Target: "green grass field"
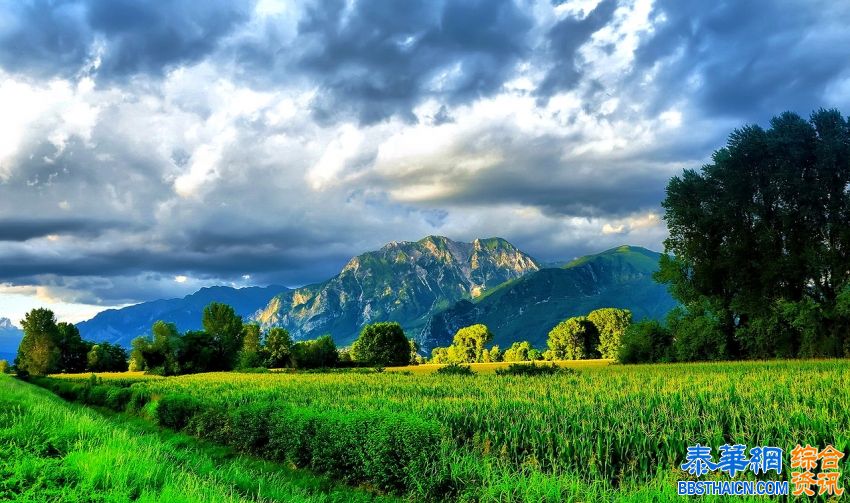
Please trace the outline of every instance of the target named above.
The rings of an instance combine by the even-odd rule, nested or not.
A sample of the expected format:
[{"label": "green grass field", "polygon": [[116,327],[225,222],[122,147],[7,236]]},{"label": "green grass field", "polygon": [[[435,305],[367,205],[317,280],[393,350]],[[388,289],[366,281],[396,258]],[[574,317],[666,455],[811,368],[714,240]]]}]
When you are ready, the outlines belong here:
[{"label": "green grass field", "polygon": [[268,374],[212,373],[161,379],[117,377],[93,385],[85,375],[38,381],[68,399],[124,410],[177,430],[265,458],[306,468],[345,482],[416,500],[503,501],[665,501],[675,498],[675,481],[689,477],[679,469],[688,446],[698,442],[716,447],[726,443],[778,446],[788,451],[798,443],[822,446],[829,444],[846,453],[850,436],[850,361],[828,360],[619,366],[596,362],[558,376],[514,377],[483,373],[469,377],[430,374],[425,367],[411,372]]},{"label": "green grass field", "polygon": [[324,502],[375,501],[373,496],[285,466],[245,456],[237,456],[231,449],[202,442],[185,435],[165,431],[139,419],[109,413],[105,414],[63,401],[47,391],[6,376],[0,376],[0,501],[55,502],[264,502]]}]

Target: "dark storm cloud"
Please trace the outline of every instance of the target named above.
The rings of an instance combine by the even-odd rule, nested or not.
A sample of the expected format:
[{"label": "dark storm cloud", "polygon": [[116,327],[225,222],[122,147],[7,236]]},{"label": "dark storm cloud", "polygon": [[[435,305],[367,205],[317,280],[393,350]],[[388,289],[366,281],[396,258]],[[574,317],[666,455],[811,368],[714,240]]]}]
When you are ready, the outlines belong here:
[{"label": "dark storm cloud", "polygon": [[101,60],[97,75],[101,78],[112,79],[140,73],[160,74],[171,66],[198,61],[212,52],[221,40],[249,18],[253,2],[232,2],[225,0],[180,0],[167,2],[134,0],[34,0],[17,2],[7,2],[0,9],[7,21],[0,35],[0,66],[10,71],[42,77],[69,77],[86,70],[84,66],[100,56]]},{"label": "dark storm cloud", "polygon": [[547,33],[545,39],[546,52],[551,66],[542,82],[537,88],[536,93],[544,98],[550,96],[555,92],[573,89],[581,79],[582,74],[575,61],[577,51],[593,34],[610,22],[617,5],[616,0],[604,0],[591,11],[583,20],[569,15],[556,23]]},{"label": "dark storm cloud", "polygon": [[[252,1],[30,0],[0,4],[0,68],[50,98],[53,78],[68,78],[66,94],[31,121],[22,111],[7,130],[27,129],[20,139],[1,144],[0,185],[0,283],[50,286],[74,300],[102,304],[148,300],[206,281],[237,282],[248,273],[253,283],[295,285],[322,280],[337,272],[349,257],[387,242],[443,232],[458,240],[500,234],[545,259],[595,251],[638,236],[600,230],[658,211],[666,181],[684,167],[699,167],[734,127],[792,109],[804,114],[826,103],[825,92],[847,75],[850,8],[844,2],[659,0],[637,39],[635,57],[610,75],[585,54],[613,55],[624,37],[593,38],[601,29],[628,30],[626,0],[604,0],[585,16],[551,12],[545,3],[528,0],[321,1],[293,4],[277,13],[257,14]],[[379,166],[381,146],[417,121],[423,135],[403,144],[389,169]],[[321,187],[312,186],[310,175],[327,152],[341,167],[317,174]],[[349,146],[339,127],[359,121],[357,146]],[[657,116],[671,108],[681,114],[682,126],[666,126]],[[97,84],[91,92],[77,89],[80,75],[91,75]],[[658,246],[663,228],[657,225],[641,244]],[[516,209],[530,209],[528,221],[514,215]],[[447,141],[436,128],[458,132]],[[276,107],[277,93],[293,100]],[[493,103],[485,100],[504,93],[510,98]],[[603,110],[602,103],[613,97],[620,102]],[[186,191],[175,190],[179,180],[188,181]],[[178,285],[173,277],[185,275],[190,279]],[[515,88],[504,84],[529,81]]]},{"label": "dark storm cloud", "polygon": [[662,107],[674,98],[689,97],[701,113],[711,116],[722,116],[762,121],[785,110],[793,110],[805,114],[828,103],[824,103],[824,91],[834,80],[847,70],[850,40],[847,24],[850,19],[850,5],[844,2],[792,1],[763,0],[706,2],[695,0],[660,0],[654,7],[654,13],[666,19],[655,26],[655,34],[638,48],[636,71],[638,78],[660,61],[658,102]]},{"label": "dark storm cloud", "polygon": [[121,223],[89,219],[71,218],[60,219],[42,218],[31,219],[19,218],[9,219],[0,217],[0,241],[25,241],[50,235],[71,235],[80,237],[95,238],[107,230],[123,226]]},{"label": "dark storm cloud", "polygon": [[366,125],[397,114],[412,120],[411,109],[424,97],[433,96],[449,103],[460,103],[491,94],[500,87],[518,60],[528,53],[528,32],[533,26],[532,19],[511,0],[481,0],[461,2],[439,2],[431,0],[392,2],[369,0],[355,2],[349,10],[345,1],[321,3],[309,9],[299,25],[299,41],[306,48],[295,64],[313,78],[322,90],[314,111],[319,120],[330,121],[341,115],[355,114]]}]

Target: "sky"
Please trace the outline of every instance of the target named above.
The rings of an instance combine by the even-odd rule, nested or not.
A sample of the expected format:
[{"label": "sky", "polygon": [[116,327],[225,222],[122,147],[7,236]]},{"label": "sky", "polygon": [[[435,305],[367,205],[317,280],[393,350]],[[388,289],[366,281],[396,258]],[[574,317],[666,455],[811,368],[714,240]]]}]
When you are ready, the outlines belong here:
[{"label": "sky", "polygon": [[104,308],[185,295],[209,284],[298,286],[332,277],[350,257],[394,240],[416,240],[433,233],[464,241],[499,235],[541,260],[568,259],[625,243],[661,250],[666,233],[661,205],[667,181],[687,168],[700,168],[737,126],[760,124],[788,109],[805,117],[820,107],[850,111],[850,2],[799,0],[704,1],[700,0],[539,0],[374,0],[276,1],[0,0],[0,314],[17,322],[31,307],[50,306],[62,321],[82,321]]}]

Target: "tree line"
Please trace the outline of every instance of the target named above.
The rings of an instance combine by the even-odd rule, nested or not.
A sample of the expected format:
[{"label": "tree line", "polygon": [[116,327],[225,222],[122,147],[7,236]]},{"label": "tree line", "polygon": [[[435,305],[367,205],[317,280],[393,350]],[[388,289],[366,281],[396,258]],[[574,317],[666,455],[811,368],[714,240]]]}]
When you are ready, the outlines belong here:
[{"label": "tree line", "polygon": [[431,363],[449,364],[466,363],[511,362],[542,360],[571,360],[600,358],[618,359],[621,351],[622,342],[628,338],[627,334],[632,325],[632,316],[629,310],[614,308],[601,308],[593,311],[586,316],[572,317],[564,320],[550,330],[547,340],[547,348],[544,352],[536,348],[528,341],[517,341],[504,351],[497,345],[486,347],[493,339],[493,335],[485,324],[477,324],[459,329],[455,334],[451,345],[447,347],[439,347],[432,350]]},{"label": "tree line", "polygon": [[57,322],[54,314],[50,309],[36,308],[27,313],[21,323],[24,333],[14,364],[16,370],[19,375],[43,375],[51,373],[74,373],[86,371],[98,372],[127,371],[127,354],[123,348],[115,344],[90,342],[82,339],[78,329],[71,323]]},{"label": "tree line", "polygon": [[231,306],[213,301],[204,308],[201,321],[202,329],[180,332],[175,324],[158,320],[152,325],[150,334],[132,339],[130,353],[117,344],[86,342],[73,324],[56,321],[54,313],[48,309],[40,308],[30,311],[22,322],[24,333],[13,367],[21,375],[42,375],[57,373],[142,371],[159,375],[172,375],[203,372],[277,368],[308,369],[359,366],[402,366],[421,361],[416,343],[407,338],[399,323],[383,322],[364,326],[357,340],[348,349],[338,349],[331,335],[324,335],[312,340],[294,341],[287,329],[274,327],[264,330],[257,324],[244,322]]}]

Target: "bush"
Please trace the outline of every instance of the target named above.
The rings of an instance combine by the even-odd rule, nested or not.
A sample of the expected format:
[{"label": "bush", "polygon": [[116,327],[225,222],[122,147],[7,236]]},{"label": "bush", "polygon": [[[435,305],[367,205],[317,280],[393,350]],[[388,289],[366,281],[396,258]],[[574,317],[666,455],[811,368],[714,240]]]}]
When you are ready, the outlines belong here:
[{"label": "bush", "polygon": [[97,385],[93,386],[89,386],[84,396],[83,402],[89,405],[100,406],[106,405],[108,391],[111,387],[107,385]]},{"label": "bush", "polygon": [[535,376],[561,374],[573,374],[577,372],[572,369],[559,367],[554,363],[547,365],[537,365],[533,363],[513,363],[505,368],[496,369],[496,374],[500,376]]},{"label": "bush", "polygon": [[151,397],[149,391],[139,387],[130,387],[130,398],[126,406],[125,410],[130,413],[135,414],[140,414],[146,405],[151,401]]},{"label": "bush", "polygon": [[636,363],[669,361],[671,357],[672,345],[672,337],[669,330],[655,320],[644,320],[630,326],[623,336],[618,354],[618,361],[627,364]]},{"label": "bush", "polygon": [[116,411],[124,411],[132,397],[132,392],[129,388],[119,387],[111,387],[107,393],[105,405],[109,408]]},{"label": "bush", "polygon": [[441,367],[436,370],[436,374],[441,375],[453,375],[468,376],[472,376],[476,374],[469,365],[463,365],[456,363],[451,363],[442,367]]},{"label": "bush", "polygon": [[178,430],[185,428],[194,415],[200,410],[201,406],[198,400],[189,395],[179,394],[173,394],[162,397],[159,401],[156,411],[156,418],[158,423],[162,426]]}]

